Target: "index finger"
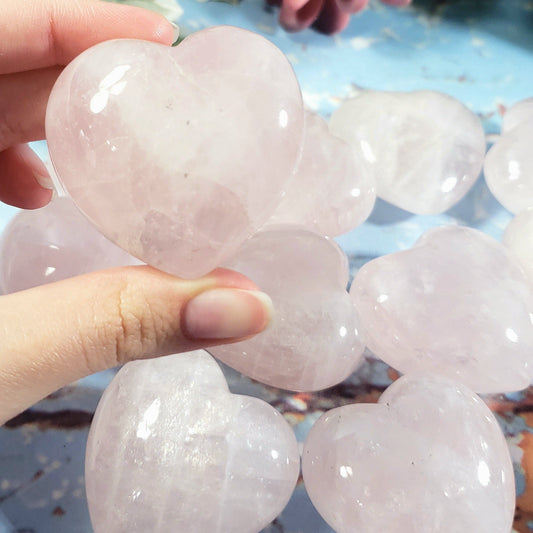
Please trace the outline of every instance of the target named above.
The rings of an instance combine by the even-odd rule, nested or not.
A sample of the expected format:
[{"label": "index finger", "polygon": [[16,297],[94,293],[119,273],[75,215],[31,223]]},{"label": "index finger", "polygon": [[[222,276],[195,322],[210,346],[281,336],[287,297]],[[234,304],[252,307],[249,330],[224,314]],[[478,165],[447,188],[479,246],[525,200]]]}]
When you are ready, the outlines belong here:
[{"label": "index finger", "polygon": [[116,38],[133,38],[149,40],[170,45],[174,39],[174,28],[163,16],[137,7],[114,4],[97,0],[3,0],[0,4],[0,74],[5,74],[57,65],[65,65],[87,48],[100,42]]}]

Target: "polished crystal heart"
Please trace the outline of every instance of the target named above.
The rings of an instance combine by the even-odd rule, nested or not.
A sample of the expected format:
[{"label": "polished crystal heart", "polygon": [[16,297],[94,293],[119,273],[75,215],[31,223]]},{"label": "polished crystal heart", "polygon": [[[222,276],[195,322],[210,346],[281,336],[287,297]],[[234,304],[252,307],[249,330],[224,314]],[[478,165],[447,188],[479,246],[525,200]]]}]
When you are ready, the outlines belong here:
[{"label": "polished crystal heart", "polygon": [[372,211],[375,201],[375,180],[363,162],[348,144],[330,133],[326,122],[318,115],[306,110],[305,121],[305,128],[302,157],[295,175],[288,185],[282,201],[267,224],[298,224],[323,235],[334,236],[348,232],[366,220]]},{"label": "polished crystal heart", "polygon": [[290,179],[300,156],[304,120],[300,89],[292,68],[282,52],[264,38],[242,29],[221,26],[194,33],[175,48],[143,41],[119,40],[102,43],[84,52],[65,69],[52,91],[47,110],[46,131],[52,160],[62,184],[78,206],[105,235],[142,261],[173,274],[189,278],[205,274],[221,263],[250,235],[265,223],[281,199],[286,182]]},{"label": "polished crystal heart", "polygon": [[330,125],[331,131],[349,143],[357,153],[362,154],[377,182],[377,193],[379,197],[405,210],[419,214],[436,214],[446,211],[461,199],[473,185],[480,173],[486,148],[484,132],[479,118],[461,103],[448,95],[432,91],[399,92],[361,91],[356,97],[343,102],[331,117]]},{"label": "polished crystal heart", "polygon": [[502,133],[504,134],[509,132],[516,127],[522,124],[533,121],[533,97],[519,101],[510,107],[505,112],[502,121]]},{"label": "polished crystal heart", "polygon": [[523,210],[533,206],[533,153],[531,149],[533,142],[533,112],[529,111],[529,115],[525,113],[524,120],[519,120],[517,113],[513,113],[508,119],[506,129],[488,152],[485,159],[484,168],[485,180],[489,188],[498,201],[507,209],[516,215]]},{"label": "polished crystal heart", "polygon": [[275,313],[268,329],[251,339],[233,344],[209,348],[210,353],[243,374],[270,385],[291,390],[317,390],[329,387],[345,379],[359,365],[364,347],[359,321],[355,308],[346,290],[348,275],[346,256],[334,242],[307,230],[285,225],[260,232],[246,242],[226,266],[245,275],[273,299]]},{"label": "polished crystal heart", "polygon": [[402,373],[426,371],[445,375],[462,382],[477,392],[502,392],[523,389],[529,385],[533,377],[533,295],[524,271],[506,247],[490,237],[471,228],[451,226],[429,230],[420,238],[412,249],[383,256],[364,265],[355,276],[350,292],[359,310],[368,346],[375,354]]},{"label": "polished crystal heart", "polygon": [[299,473],[299,454],[296,440],[291,428],[277,411],[262,400],[230,393],[223,375],[216,362],[205,352],[197,351],[154,360],[133,362],[123,367],[103,395],[90,430],[86,459],[86,486],[90,513],[95,533],[208,533],[257,533],[279,514],[290,498]]},{"label": "polished crystal heart", "polygon": [[514,217],[506,228],[503,237],[503,242],[510,250],[514,256],[518,259],[528,278],[533,291],[533,206],[524,210]]},{"label": "polished crystal heart", "polygon": [[496,420],[484,402],[467,388],[443,378],[406,376],[401,378],[384,392],[377,405],[361,404],[344,406],[326,412],[313,426],[305,442],[302,457],[304,483],[315,506],[330,525],[339,533],[467,533],[509,533],[513,521],[515,497],[513,469],[506,441]]},{"label": "polished crystal heart", "polygon": [[0,241],[0,291],[5,294],[22,290],[93,271],[116,266],[128,265],[138,263],[135,259],[102,235],[79,211],[70,199],[64,197],[55,198],[46,206],[41,209],[18,212],[5,228]]}]

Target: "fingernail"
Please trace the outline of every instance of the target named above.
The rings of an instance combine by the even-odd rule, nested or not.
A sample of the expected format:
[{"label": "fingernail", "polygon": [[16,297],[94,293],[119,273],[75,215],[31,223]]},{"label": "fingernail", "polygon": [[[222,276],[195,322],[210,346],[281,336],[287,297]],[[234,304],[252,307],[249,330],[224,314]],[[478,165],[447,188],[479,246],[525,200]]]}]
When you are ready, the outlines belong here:
[{"label": "fingernail", "polygon": [[170,21],[169,22],[173,29],[173,44],[177,43],[178,39],[179,39],[180,31],[179,27],[174,23],[174,22]]},{"label": "fingernail", "polygon": [[53,182],[50,176],[49,175],[37,172],[34,172],[34,177],[40,186],[46,189],[54,190],[54,187]]},{"label": "fingernail", "polygon": [[238,289],[220,288],[203,292],[188,302],[184,311],[183,328],[185,334],[192,339],[226,339],[247,337],[258,333],[264,330],[270,322],[273,312],[273,306],[270,297],[263,292]]}]

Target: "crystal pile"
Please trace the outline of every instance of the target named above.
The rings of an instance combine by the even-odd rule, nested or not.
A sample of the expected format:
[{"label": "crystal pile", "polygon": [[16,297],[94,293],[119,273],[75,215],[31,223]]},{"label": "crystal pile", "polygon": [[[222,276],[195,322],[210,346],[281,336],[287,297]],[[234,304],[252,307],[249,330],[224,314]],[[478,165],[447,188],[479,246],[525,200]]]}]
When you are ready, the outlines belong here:
[{"label": "crystal pile", "polygon": [[232,395],[216,362],[205,352],[198,351],[152,360],[129,363],[123,367],[105,392],[96,412],[89,436],[86,460],[86,478],[87,496],[95,533],[167,533],[171,531],[183,533],[257,533],[279,514],[290,498],[299,474],[299,452],[293,432],[281,415],[264,401],[252,397]]},{"label": "crystal pile", "polygon": [[410,250],[393,253],[368,262],[356,274],[350,291],[359,311],[368,346],[376,355],[402,373],[425,372],[442,374],[465,384],[474,391],[486,393],[520,390],[528,386],[533,376],[532,354],[533,350],[533,295],[528,281],[518,262],[505,246],[486,235],[471,228],[450,226],[428,230]]},{"label": "crystal pile", "polygon": [[496,419],[482,400],[465,387],[440,377],[404,376],[389,387],[380,398],[378,404],[360,404],[343,406],[326,412],[312,427],[305,442],[302,457],[302,467],[305,485],[312,501],[325,519],[338,533],[466,533],[508,533],[511,529],[514,512],[514,475],[507,444]]},{"label": "crystal pile", "polygon": [[[507,248],[477,231],[459,227],[436,228],[423,235],[412,249],[375,259],[359,269],[348,295],[348,258],[329,237],[349,231],[369,217],[377,195],[398,207],[417,214],[442,213],[459,201],[475,183],[483,163],[486,141],[479,119],[460,102],[433,91],[398,93],[364,91],[339,106],[328,125],[318,116],[303,110],[300,88],[287,58],[267,40],[238,28],[217,27],[192,34],[174,49],[147,42],[124,40],[107,42],[88,50],[66,68],[52,92],[47,112],[47,133],[52,159],[63,186],[79,208],[107,237],[150,265],[185,278],[197,277],[220,265],[241,272],[271,296],[276,312],[267,331],[242,342],[209,348],[214,356],[243,374],[268,385],[296,391],[321,390],[343,381],[359,366],[365,345],[400,372],[409,373],[384,393],[377,406],[348,406],[326,413],[313,428],[305,444],[303,463],[306,484],[315,506],[339,533],[387,531],[394,533],[508,533],[514,508],[513,476],[506,444],[491,412],[466,386],[483,393],[524,389],[533,378],[533,295],[525,273]],[[283,509],[295,485],[299,460],[294,434],[276,411],[260,400],[231,394],[216,363],[206,352],[126,364],[103,396],[90,433],[86,463],[88,500],[95,532],[257,533]],[[507,228],[508,247],[529,262],[524,230],[530,223],[525,216]],[[533,116],[533,105],[525,101],[519,111],[509,109],[502,141],[524,128],[520,116]],[[57,232],[38,219],[39,239],[26,239],[29,247],[47,246]],[[72,267],[87,268],[84,258]]]},{"label": "crystal pile", "polygon": [[485,157],[484,170],[485,180],[492,193],[501,204],[512,213],[517,214],[529,207],[533,207],[533,152],[531,148],[533,141],[533,99],[529,99],[520,102],[506,112],[501,135],[494,145],[490,149]]},{"label": "crystal pile", "polygon": [[312,112],[306,111],[302,158],[295,175],[289,183],[282,201],[270,219],[268,224],[299,224],[322,235],[335,236],[348,232],[366,220],[371,213],[375,200],[375,181],[361,159],[348,144],[331,134],[324,119]]},{"label": "crystal pile", "polygon": [[271,296],[276,311],[269,328],[253,338],[242,342],[214,347],[208,350],[217,358],[246,375],[270,385],[291,390],[319,390],[335,385],[350,375],[360,363],[364,345],[355,308],[347,292],[348,268],[346,257],[334,242],[304,229],[282,226],[260,232],[246,242],[226,266],[245,275]]},{"label": "crystal pile", "polygon": [[66,68],[53,89],[47,109],[46,130],[52,161],[63,186],[85,214],[107,237],[144,262],[181,277],[191,278],[206,274],[230,256],[245,239],[265,223],[279,202],[299,160],[304,123],[303,107],[298,82],[286,56],[266,39],[245,30],[222,26],[194,33],[174,48],[148,42],[129,40],[108,41],[87,50]]},{"label": "crystal pile", "polygon": [[46,206],[37,210],[18,212],[4,230],[0,243],[0,292],[6,294],[57,281],[81,274],[110,267],[135,264],[134,258],[108,240],[82,215],[68,197],[55,198]]},{"label": "crystal pile", "polygon": [[343,102],[332,115],[330,125],[331,132],[348,142],[357,152],[362,154],[377,182],[377,193],[380,198],[405,210],[419,214],[435,214],[444,212],[460,200],[472,186],[480,173],[485,153],[485,136],[479,118],[460,102],[447,95],[431,91],[417,91],[410,93],[400,93],[369,91],[361,91],[356,97]]}]

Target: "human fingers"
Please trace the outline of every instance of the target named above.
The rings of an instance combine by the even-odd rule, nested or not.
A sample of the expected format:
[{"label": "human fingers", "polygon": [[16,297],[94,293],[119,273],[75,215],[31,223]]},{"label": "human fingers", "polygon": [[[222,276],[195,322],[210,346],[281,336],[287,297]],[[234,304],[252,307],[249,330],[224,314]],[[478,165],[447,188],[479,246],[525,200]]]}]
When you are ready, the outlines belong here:
[{"label": "human fingers", "polygon": [[186,351],[217,344],[237,341],[260,332],[268,325],[272,311],[271,300],[245,277],[235,272],[219,269],[198,280],[182,280],[145,266],[106,270],[0,297],[0,322],[2,330],[2,345],[0,353],[0,424],[62,386],[89,374],[136,359]]},{"label": "human fingers", "polygon": [[50,200],[53,193],[50,189],[43,187],[49,180],[49,175],[43,163],[28,145],[17,145],[0,152],[0,201],[15,206],[27,209],[33,209],[45,206]]},{"label": "human fingers", "polygon": [[32,70],[57,65],[65,65],[87,48],[100,42],[116,38],[135,38],[149,40],[170,45],[174,39],[175,29],[163,16],[140,8],[95,0],[3,0],[0,4],[0,73],[11,73],[26,70]]},{"label": "human fingers", "polygon": [[40,185],[50,180],[47,170],[34,152],[23,143],[44,138],[44,125],[46,105],[51,89],[61,70],[60,66],[0,76],[0,201],[15,206],[28,209],[42,207],[51,199],[51,192]]}]

